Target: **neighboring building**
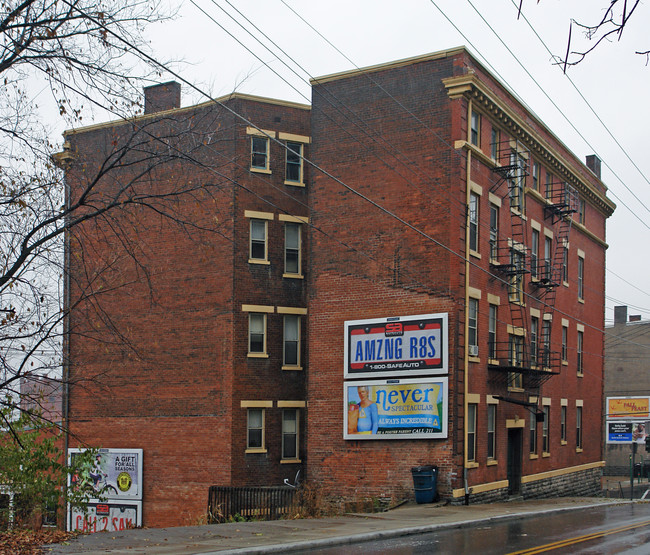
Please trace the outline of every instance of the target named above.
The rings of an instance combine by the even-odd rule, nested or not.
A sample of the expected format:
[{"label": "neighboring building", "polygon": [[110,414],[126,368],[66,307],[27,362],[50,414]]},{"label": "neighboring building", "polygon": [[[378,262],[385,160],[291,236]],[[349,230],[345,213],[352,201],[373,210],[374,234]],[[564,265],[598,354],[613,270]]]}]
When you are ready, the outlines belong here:
[{"label": "neighboring building", "polygon": [[49,422],[60,424],[62,416],[63,385],[59,379],[53,379],[42,376],[33,376],[22,377],[20,384],[20,408],[31,413],[40,415],[44,419]]},{"label": "neighboring building", "polygon": [[[600,179],[599,159],[590,156],[587,168],[462,47],[457,49],[313,80],[313,107],[241,95],[220,99],[227,109],[211,103],[180,109],[177,85],[167,84],[147,89],[145,115],[133,121],[94,126],[66,133],[66,176],[72,203],[105,160],[134,132],[138,142],[192,127],[192,140],[178,139],[163,153],[195,151],[147,172],[146,191],[166,190],[172,183],[196,183],[196,202],[174,204],[173,220],[135,207],[118,216],[85,223],[70,236],[68,370],[72,382],[68,417],[72,437],[98,447],[143,449],[143,525],[158,526],[189,523],[205,511],[208,485],[279,485],[299,471],[331,500],[413,496],[411,466],[438,464],[440,495],[453,500],[485,501],[504,497],[592,493],[600,489],[601,462],[605,221],[614,208]],[[379,333],[392,337],[394,326],[420,315],[435,315],[394,332],[413,341],[418,329],[428,332],[419,361],[401,365],[412,370],[344,373],[344,343],[356,334]],[[102,178],[90,195],[99,202],[140,171],[148,158],[135,161]],[[403,412],[429,410],[419,427],[407,418],[397,440],[386,433],[388,398]],[[358,419],[379,418],[362,436]],[[117,241],[110,229],[119,228],[126,240]],[[218,221],[218,234],[204,231]],[[428,404],[427,392],[435,391],[436,401]]]},{"label": "neighboring building", "polygon": [[[650,332],[650,321],[643,321],[639,315],[628,315],[628,306],[616,306],[614,317],[614,325],[605,328],[604,416],[607,433],[604,444],[605,474],[629,476],[630,470],[630,457],[633,453],[633,442],[637,443],[635,462],[641,462],[650,458],[645,445],[644,437],[636,437],[634,430],[639,423],[643,424],[647,433],[650,420]],[[614,400],[622,397],[625,402],[623,407],[622,400]],[[610,413],[609,405],[613,406]]]}]

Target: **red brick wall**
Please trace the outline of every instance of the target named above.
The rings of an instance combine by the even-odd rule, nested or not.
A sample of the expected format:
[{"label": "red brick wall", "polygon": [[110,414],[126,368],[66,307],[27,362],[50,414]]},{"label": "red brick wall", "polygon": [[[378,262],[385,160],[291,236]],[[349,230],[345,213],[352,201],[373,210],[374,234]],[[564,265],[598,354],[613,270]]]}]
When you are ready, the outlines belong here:
[{"label": "red brick wall", "polygon": [[[304,307],[302,283],[282,282],[284,231],[277,219],[270,228],[271,264],[263,274],[248,266],[248,224],[244,209],[306,216],[303,190],[284,187],[284,157],[278,145],[272,145],[273,176],[260,178],[250,173],[250,138],[245,135],[246,125],[220,109],[206,107],[181,111],[172,119],[141,118],[148,134],[165,137],[173,154],[183,153],[180,160],[161,163],[137,185],[136,190],[163,193],[185,191],[184,195],[155,202],[155,210],[136,206],[110,212],[75,229],[71,235],[69,264],[71,305],[69,351],[71,381],[70,404],[71,445],[144,449],[144,526],[190,524],[205,514],[209,485],[276,485],[297,471],[279,463],[280,409],[270,410],[267,419],[269,456],[246,457],[246,411],[239,406],[242,399],[288,400],[304,400],[304,372],[281,372],[282,339],[281,316],[276,314],[269,328],[270,358],[259,364],[246,358],[248,325],[241,303]],[[128,138],[129,125],[95,127],[67,137],[78,162],[66,173],[73,200],[113,150]],[[261,127],[308,135],[308,110],[236,100],[229,101]],[[144,161],[108,174],[90,195],[89,202],[99,203],[143,168]],[[186,130],[181,141],[173,138],[175,128]],[[140,149],[152,147],[145,135]]]}]

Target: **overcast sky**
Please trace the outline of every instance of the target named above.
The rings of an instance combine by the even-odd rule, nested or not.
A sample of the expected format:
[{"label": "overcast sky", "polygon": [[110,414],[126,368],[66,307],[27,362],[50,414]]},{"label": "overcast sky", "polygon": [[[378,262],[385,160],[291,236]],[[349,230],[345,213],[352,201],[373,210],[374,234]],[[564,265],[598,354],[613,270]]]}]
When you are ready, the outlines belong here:
[{"label": "overcast sky", "polygon": [[[645,105],[650,76],[645,57],[634,53],[650,49],[646,27],[650,6],[640,6],[620,39],[603,43],[579,65],[568,70],[568,79],[552,61],[551,55],[566,52],[570,18],[587,23],[598,22],[610,0],[524,0],[523,18],[517,19],[518,0],[345,0],[310,1],[286,0],[187,0],[181,4],[176,20],[153,27],[149,34],[154,55],[161,60],[178,60],[171,66],[185,78],[216,97],[233,91],[306,103],[310,100],[309,78],[465,45],[469,50],[518,95],[581,160],[595,152],[603,161],[602,177],[618,209],[608,221],[606,324],[613,321],[613,306],[627,303],[630,312],[650,319],[650,261],[648,243],[650,236],[650,156],[645,152],[650,116]],[[185,85],[183,106],[207,99]],[[588,45],[577,28],[572,31],[575,49]],[[272,51],[267,50],[255,40],[260,38]],[[227,13],[252,33],[242,29]]]}]

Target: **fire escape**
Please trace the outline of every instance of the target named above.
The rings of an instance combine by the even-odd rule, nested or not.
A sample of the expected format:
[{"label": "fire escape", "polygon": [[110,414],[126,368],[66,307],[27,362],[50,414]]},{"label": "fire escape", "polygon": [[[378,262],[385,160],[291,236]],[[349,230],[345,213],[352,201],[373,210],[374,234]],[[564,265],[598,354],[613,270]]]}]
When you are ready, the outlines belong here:
[{"label": "fire escape", "polygon": [[[525,185],[531,158],[528,151],[518,141],[499,142],[497,165],[492,169],[497,178],[490,191],[503,199],[502,213],[508,214],[500,223],[508,222],[505,229],[498,229],[498,219],[490,218],[490,271],[501,279],[508,292],[510,319],[507,340],[490,340],[488,368],[490,372],[490,382],[505,391],[498,397],[506,401],[530,407],[527,396],[538,396],[543,383],[560,372],[560,354],[550,350],[551,328],[557,287],[563,282],[566,265],[566,252],[573,213],[577,206],[577,194],[565,183],[551,183],[548,188],[544,216],[548,228],[553,228],[554,240],[546,252],[541,265],[530,254],[525,215]],[[536,330],[532,328],[526,311],[525,276],[532,271],[534,278],[530,280],[542,307]]]}]

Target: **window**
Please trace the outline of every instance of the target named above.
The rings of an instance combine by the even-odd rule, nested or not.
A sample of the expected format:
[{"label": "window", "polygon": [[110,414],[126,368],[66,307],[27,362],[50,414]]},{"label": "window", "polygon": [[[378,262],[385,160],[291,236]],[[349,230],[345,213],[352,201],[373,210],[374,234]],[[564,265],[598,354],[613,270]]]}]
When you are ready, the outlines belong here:
[{"label": "window", "polygon": [[583,372],[583,331],[578,331],[577,334],[577,374],[582,376]]},{"label": "window", "polygon": [[[509,363],[511,367],[522,367],[523,363],[523,336],[511,334],[509,337]],[[523,375],[519,372],[508,372],[508,388],[522,389],[523,385]]]},{"label": "window", "polygon": [[301,224],[289,222],[285,222],[285,274],[295,275],[297,276],[302,275],[301,262]]},{"label": "window", "polygon": [[537,450],[537,425],[536,412],[531,412],[530,416],[529,437],[529,450],[531,454],[536,454]]},{"label": "window", "polygon": [[490,250],[490,260],[497,260],[498,256],[498,231],[499,209],[497,205],[490,203],[490,234],[489,238]]},{"label": "window", "polygon": [[249,408],[247,412],[247,449],[258,450],[264,450],[264,419],[265,413],[263,408]]},{"label": "window", "polygon": [[477,404],[470,403],[467,407],[467,461],[476,461],[476,428],[477,408]]},{"label": "window", "polygon": [[577,281],[578,287],[578,299],[584,299],[584,258],[578,256],[578,277]]},{"label": "window", "polygon": [[543,409],[544,418],[542,428],[542,449],[543,453],[549,453],[550,451],[549,431],[550,413],[550,406],[544,406]]},{"label": "window", "polygon": [[542,341],[543,345],[542,360],[542,367],[549,368],[551,364],[551,353],[550,349],[551,339],[551,320],[544,320],[542,326]]},{"label": "window", "polygon": [[568,263],[569,251],[568,247],[564,244],[563,250],[562,273],[562,279],[563,283],[568,284]]},{"label": "window", "polygon": [[251,168],[254,169],[269,170],[269,139],[266,137],[255,136],[251,138]]},{"label": "window", "polygon": [[582,224],[586,223],[585,222],[585,202],[584,198],[579,198],[578,203],[578,222]]},{"label": "window", "polygon": [[497,359],[497,321],[498,309],[497,305],[491,304],[489,306],[488,335],[488,358],[493,359]]},{"label": "window", "polygon": [[282,416],[282,459],[289,460],[298,460],[298,441],[299,419],[299,413],[298,409],[283,409]]},{"label": "window", "polygon": [[542,277],[549,282],[552,282],[552,237],[545,236],[544,247],[544,274]]},{"label": "window", "polygon": [[531,366],[537,366],[538,362],[538,358],[539,342],[538,338],[539,328],[539,318],[535,316],[531,316],[530,343],[530,350]]},{"label": "window", "polygon": [[283,362],[283,366],[289,366],[296,367],[300,366],[300,334],[301,320],[299,315],[289,314],[284,314]]},{"label": "window", "polygon": [[302,153],[303,146],[301,143],[293,142],[286,142],[286,175],[285,177],[286,181],[303,184],[303,162]]},{"label": "window", "polygon": [[532,171],[532,189],[536,191],[539,191],[540,166],[538,162],[533,162]]},{"label": "window", "polygon": [[255,313],[251,312],[249,315],[249,335],[248,350],[249,354],[266,354],[266,313]]},{"label": "window", "polygon": [[561,409],[561,413],[560,434],[561,440],[564,444],[565,443],[567,439],[567,430],[566,426],[567,408],[566,406],[562,406]]},{"label": "window", "polygon": [[561,353],[561,357],[563,362],[567,362],[567,338],[568,330],[567,326],[562,325],[562,336]]},{"label": "window", "polygon": [[470,140],[471,144],[476,146],[480,146],[480,115],[476,112],[472,111],[471,116],[471,121]]},{"label": "window", "polygon": [[576,449],[582,449],[582,406],[577,406],[576,409]]},{"label": "window", "polygon": [[539,238],[540,234],[538,229],[532,229],[531,240],[531,278],[538,278],[538,268],[539,242]]},{"label": "window", "polygon": [[267,220],[251,219],[250,222],[250,257],[251,261],[267,261]]},{"label": "window", "polygon": [[478,300],[474,298],[469,298],[468,311],[468,346],[478,346],[477,329],[478,307]]},{"label": "window", "polygon": [[510,158],[510,164],[515,168],[512,172],[509,185],[510,207],[520,212],[524,212],[524,188],[526,172],[526,160],[513,151]]},{"label": "window", "polygon": [[471,191],[469,199],[469,248],[471,251],[478,252],[478,232],[479,210],[479,195]]},{"label": "window", "polygon": [[497,404],[487,404],[487,459],[496,459],[496,414]]},{"label": "window", "polygon": [[512,302],[523,303],[523,289],[524,255],[517,249],[511,249],[511,258],[512,274],[509,279],[509,301]]},{"label": "window", "polygon": [[545,198],[550,199],[551,199],[553,191],[552,192],[553,186],[553,176],[550,172],[546,171],[545,190]]},{"label": "window", "polygon": [[492,127],[491,132],[491,156],[493,160],[498,161],[499,147],[499,132],[497,128]]}]

